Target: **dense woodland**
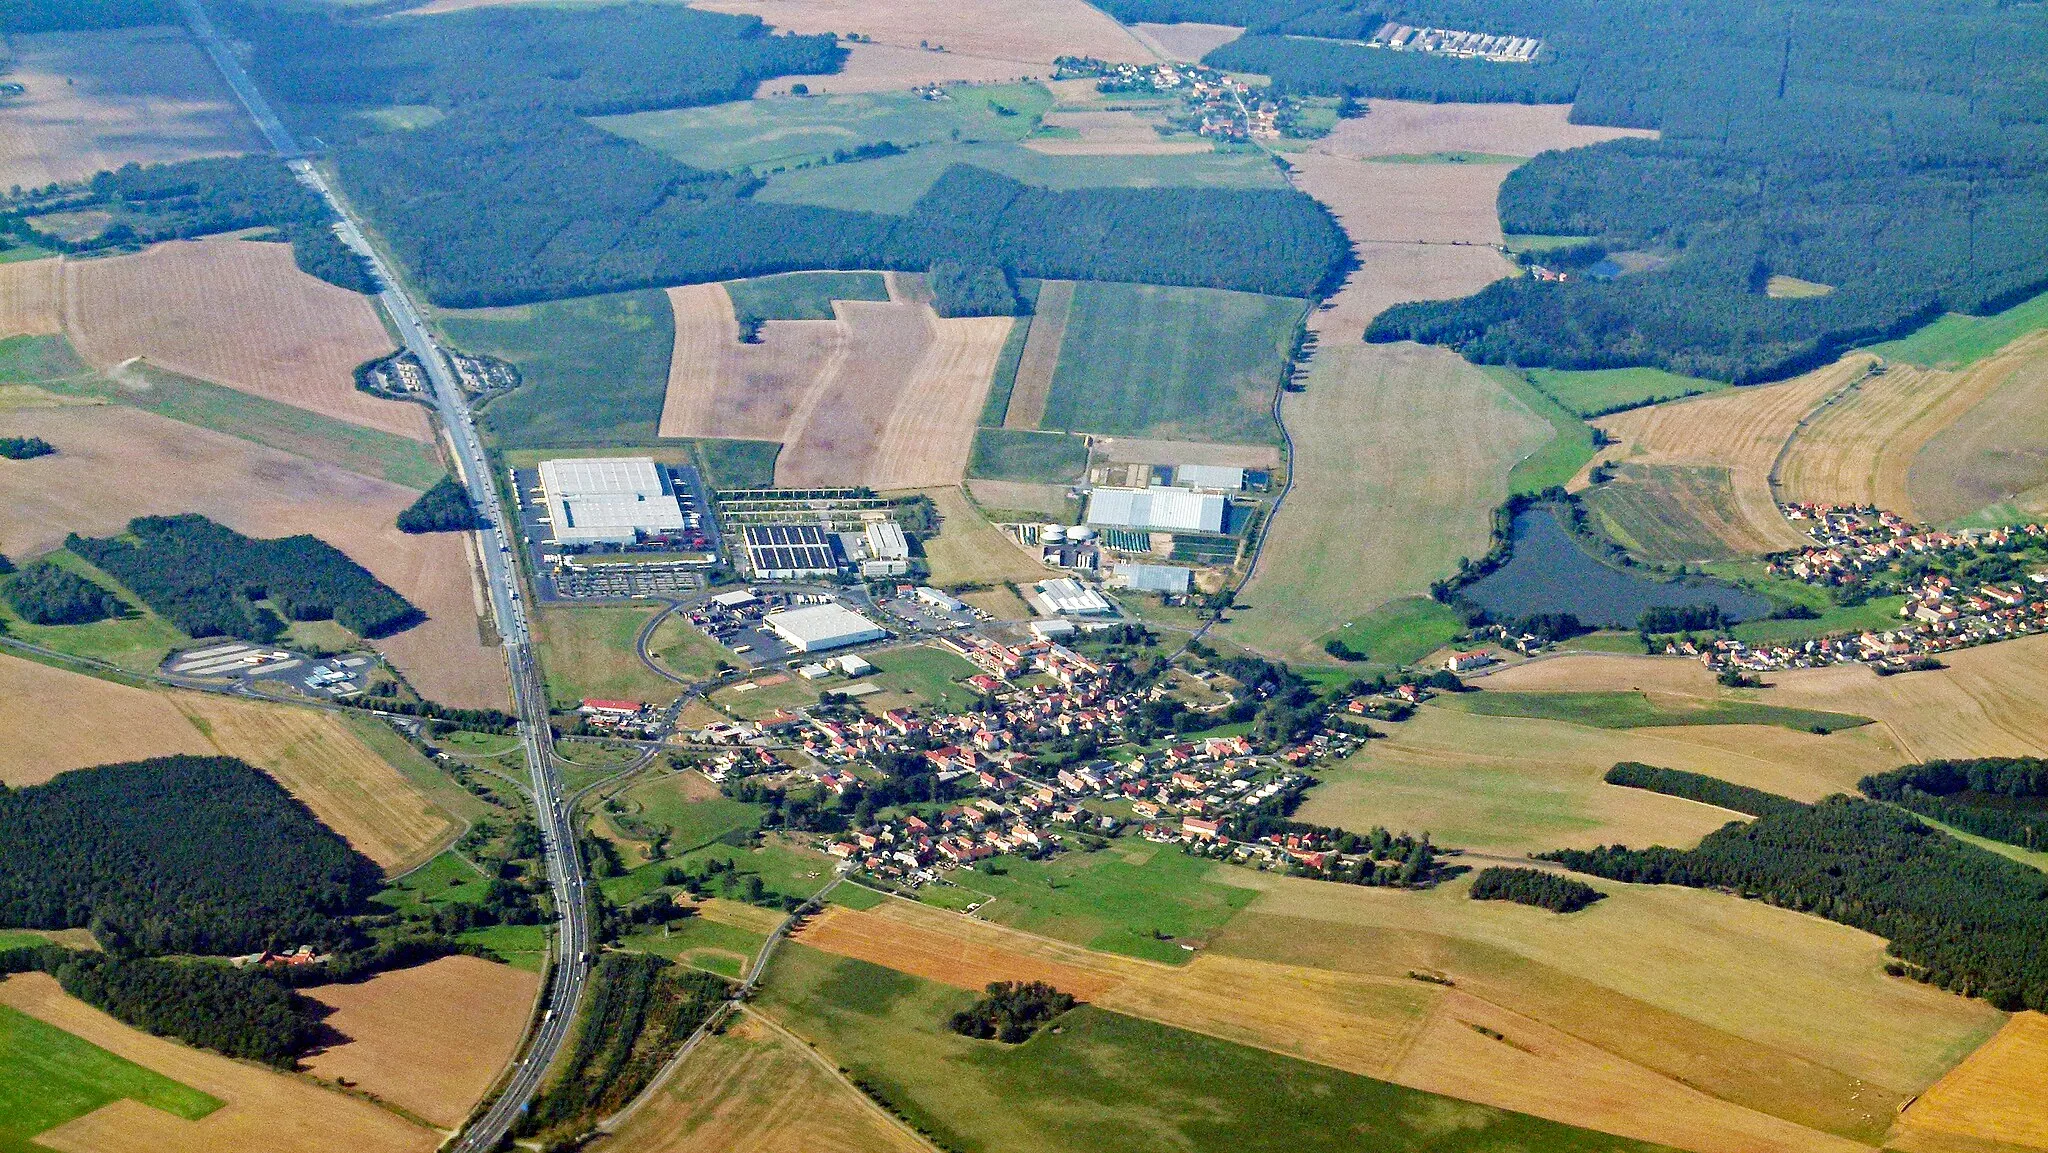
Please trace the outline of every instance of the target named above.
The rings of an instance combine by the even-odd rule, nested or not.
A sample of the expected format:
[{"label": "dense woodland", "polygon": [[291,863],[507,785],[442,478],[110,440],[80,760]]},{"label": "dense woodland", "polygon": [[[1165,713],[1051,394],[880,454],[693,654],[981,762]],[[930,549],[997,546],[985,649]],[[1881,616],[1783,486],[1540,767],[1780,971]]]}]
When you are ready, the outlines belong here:
[{"label": "dense woodland", "polygon": [[1890,939],[1890,970],[1961,993],[1981,996],[2003,1009],[2048,1009],[2048,874],[1958,841],[1899,810],[1839,795],[1811,806],[1768,814],[1748,823],[1732,823],[1705,837],[1696,849],[1603,847],[1592,850],[1561,850],[1544,855],[1572,869],[1625,882],[1719,888],[1850,925]]},{"label": "dense woodland", "polygon": [[474,530],[482,524],[466,488],[451,477],[444,477],[396,516],[396,527],[409,534]]},{"label": "dense woodland", "polygon": [[224,635],[260,642],[275,640],[286,628],[275,613],[257,601],[266,601],[291,620],[332,619],[362,637],[379,637],[411,627],[421,619],[418,609],[336,548],[310,535],[263,540],[246,537],[194,513],[169,517],[143,517],[129,522],[129,533],[136,539],[68,537],[66,547],[114,577],[160,614],[193,638]]},{"label": "dense woodland", "polygon": [[934,310],[942,317],[980,317],[1014,315],[1019,311],[1019,299],[1015,285],[1002,267],[988,264],[967,264],[955,261],[941,261],[931,266],[927,280],[934,296]]},{"label": "dense woodland", "polygon": [[974,1038],[1018,1045],[1027,1040],[1041,1028],[1077,1005],[1076,998],[1044,982],[993,982],[986,987],[985,995],[969,1007],[952,1014],[946,1025],[951,1031]]},{"label": "dense woodland", "polygon": [[174,0],[11,0],[0,7],[0,34],[21,34],[66,31],[92,31],[177,22],[179,18]]},{"label": "dense woodland", "polygon": [[48,929],[87,927],[108,950],[147,953],[233,954],[302,943],[331,948],[353,940],[352,930],[340,918],[357,911],[381,885],[381,872],[265,774],[232,758],[179,756],[74,770],[43,784],[0,792],[0,925]]},{"label": "dense woodland", "polygon": [[1640,789],[1690,800],[1754,816],[1791,811],[1804,808],[1803,804],[1780,795],[1688,771],[1657,767],[1637,762],[1618,762],[1602,778],[1609,784]]},{"label": "dense woodland", "polygon": [[53,454],[57,449],[45,439],[36,436],[20,437],[0,437],[0,458],[15,460],[26,460]]},{"label": "dense woodland", "polygon": [[[1111,0],[1108,9],[1127,18],[1173,12],[1230,14],[1254,32],[1209,54],[1209,64],[1271,75],[1283,90],[1452,100],[1573,101],[1574,122],[1661,130],[1661,137],[1544,154],[1510,174],[1498,200],[1505,232],[1594,237],[1614,252],[1640,255],[1617,280],[1503,281],[1464,301],[1409,304],[1387,311],[1369,329],[1369,340],[1417,339],[1452,345],[1480,362],[1590,368],[1649,363],[1681,373],[1744,382],[1780,377],[1828,359],[1848,344],[1903,332],[1943,311],[1995,311],[2048,288],[2048,11],[2038,4],[1813,0],[1672,5],[1656,0],[1447,0],[1421,9],[1167,0]],[[1289,36],[1367,36],[1382,13],[1413,22],[1546,39],[1537,64],[1462,61]],[[1834,287],[1829,296],[1772,300],[1763,290],[1779,274]]]},{"label": "dense woodland", "polygon": [[63,625],[88,623],[123,615],[127,608],[119,597],[83,577],[47,562],[27,565],[6,587],[5,596],[8,606],[26,621],[40,625]]},{"label": "dense woodland", "polygon": [[1534,868],[1493,866],[1480,871],[1468,893],[1475,900],[1504,900],[1547,909],[1560,914],[1571,913],[1587,907],[1604,898],[1605,894],[1581,881]]},{"label": "dense woodland", "polygon": [[2031,849],[2048,848],[2048,761],[2032,757],[1929,761],[1862,778],[1858,787],[1867,796],[1900,806],[1965,831]]}]

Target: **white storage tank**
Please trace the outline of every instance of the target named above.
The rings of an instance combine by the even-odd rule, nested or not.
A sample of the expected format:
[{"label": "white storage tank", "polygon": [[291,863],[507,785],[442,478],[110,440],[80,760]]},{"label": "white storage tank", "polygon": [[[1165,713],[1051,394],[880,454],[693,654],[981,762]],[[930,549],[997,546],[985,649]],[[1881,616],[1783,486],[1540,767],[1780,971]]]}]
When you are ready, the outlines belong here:
[{"label": "white storage tank", "polygon": [[1052,544],[1064,542],[1068,536],[1068,531],[1065,526],[1054,524],[1046,524],[1041,527],[1039,536],[1041,543]]},{"label": "white storage tank", "polygon": [[1076,526],[1067,530],[1067,538],[1074,542],[1083,542],[1091,540],[1095,537],[1096,533],[1094,529],[1086,526]]}]

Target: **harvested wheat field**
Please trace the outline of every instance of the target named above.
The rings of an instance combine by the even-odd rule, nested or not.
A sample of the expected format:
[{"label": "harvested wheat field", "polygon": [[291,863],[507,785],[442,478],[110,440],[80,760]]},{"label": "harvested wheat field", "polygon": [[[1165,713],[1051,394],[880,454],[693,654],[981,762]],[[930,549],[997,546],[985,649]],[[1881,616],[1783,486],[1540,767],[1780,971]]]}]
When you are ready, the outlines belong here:
[{"label": "harvested wheat field", "polygon": [[959,487],[927,489],[941,521],[938,534],[924,542],[932,581],[952,588],[965,584],[999,585],[1008,581],[1023,583],[1044,579],[1053,574],[989,522],[979,511],[969,504]]},{"label": "harvested wheat field", "polygon": [[1577,148],[1620,137],[1657,137],[1656,131],[1571,124],[1569,105],[1439,104],[1376,98],[1367,102],[1368,115],[1339,121],[1336,127],[1313,147],[1315,151],[1341,156],[1362,157],[1462,152],[1501,156],[1531,157],[1546,150]]},{"label": "harvested wheat field", "polygon": [[708,1037],[672,1079],[611,1136],[594,1145],[593,1149],[654,1153],[922,1153],[927,1148],[889,1120],[857,1091],[836,1079],[817,1056],[760,1018],[746,1014],[725,1032]]},{"label": "harvested wheat field", "polygon": [[339,717],[325,712],[239,700],[213,694],[178,693],[171,698],[223,755],[237,757],[266,771],[356,849],[393,874],[417,866],[440,850],[457,830],[455,820],[348,729]]},{"label": "harvested wheat field", "polygon": [[1907,761],[1984,756],[2048,756],[2048,636],[2035,636],[1942,654],[1943,669],[1885,678],[1858,664],[1772,674],[1773,687],[1764,698],[1772,703],[1847,711],[1875,717],[1894,735]]},{"label": "harvested wheat field", "polygon": [[1120,982],[1117,963],[1090,964],[1085,951],[1073,950],[1078,966],[1054,958],[1064,950],[1051,946],[1037,954],[1023,953],[990,941],[966,939],[959,934],[905,922],[911,912],[898,913],[896,900],[868,913],[833,905],[804,926],[792,939],[825,951],[865,960],[963,989],[977,991],[996,981],[1046,981],[1084,1001],[1095,1001]]},{"label": "harvested wheat field", "polygon": [[133,162],[149,164],[262,150],[263,145],[216,71],[181,27],[145,27],[107,31],[54,33],[10,37],[14,58],[6,80],[23,85],[26,93],[8,102],[0,124],[0,188],[74,181]]},{"label": "harvested wheat field", "polygon": [[[2048,382],[2048,333],[2036,333],[1961,371],[1925,369],[1901,363],[1889,365],[1886,373],[1869,378],[1813,415],[1794,437],[1780,468],[1781,491],[1788,500],[1873,505],[1921,520],[1927,515],[1913,505],[1909,480],[1924,448],[2024,372],[2032,382]],[[1934,499],[1943,520],[1961,516],[2038,482],[2031,476],[2017,487],[2008,487],[2009,478],[1995,475],[1995,460],[1982,460],[1979,453],[1949,453],[1931,469],[1920,470],[1920,490]]]},{"label": "harvested wheat field", "polygon": [[465,536],[458,534],[403,534],[393,518],[418,496],[412,490],[123,406],[18,411],[9,417],[11,435],[42,435],[61,450],[40,462],[32,477],[0,471],[0,552],[12,557],[35,556],[59,546],[68,532],[105,536],[121,531],[136,516],[199,512],[248,535],[268,538],[309,532],[341,549],[421,608],[429,620],[397,635],[372,642],[422,693],[435,700],[466,707],[504,707],[509,692],[501,653],[480,639]]},{"label": "harvested wheat field", "polygon": [[[1328,206],[1352,239],[1359,243],[1415,243],[1497,245],[1503,242],[1496,207],[1499,187],[1511,170],[1507,165],[1370,163],[1319,149],[1289,156],[1297,186]],[[1374,253],[1362,251],[1360,277],[1371,271]],[[1503,262],[1498,277],[1513,271]]]},{"label": "harvested wheat field", "polygon": [[860,484],[887,489],[958,483],[964,473],[978,416],[1012,318],[938,318],[928,304],[901,302],[834,302],[836,320],[765,321],[757,345],[740,343],[729,295],[717,284],[671,289],[676,335],[660,429],[664,437],[733,437],[781,441],[775,482],[788,486]]},{"label": "harvested wheat field", "polygon": [[1905,481],[1907,504],[1919,518],[1940,524],[1992,506],[2009,503],[2019,516],[2048,519],[2048,443],[2041,434],[2048,411],[2048,335],[2035,334],[1972,366],[1972,373],[1998,368],[2003,379],[1985,397],[1925,443],[1907,471]]},{"label": "harvested wheat field", "polygon": [[0,783],[14,787],[41,783],[71,769],[178,754],[210,755],[216,750],[164,695],[0,654]]},{"label": "harvested wheat field", "polygon": [[787,76],[762,81],[753,94],[756,99],[790,95],[793,84],[803,83],[811,94],[852,94],[905,91],[913,87],[931,84],[985,84],[1006,83],[1049,76],[1052,70],[1045,64],[1001,57],[975,56],[893,44],[863,43],[841,45],[848,50],[844,65],[837,73]]},{"label": "harvested wheat field", "polygon": [[353,1153],[427,1153],[439,1145],[444,1135],[415,1124],[373,1104],[325,1089],[296,1077],[202,1051],[138,1031],[69,996],[47,975],[32,972],[0,980],[0,1002],[226,1103],[199,1121],[188,1121],[123,1098],[35,1138],[38,1146],[70,1153],[268,1153],[280,1149],[346,1149]]},{"label": "harvested wheat field", "polygon": [[102,371],[139,356],[160,367],[360,425],[423,441],[430,438],[425,408],[371,396],[354,388],[353,368],[394,348],[370,298],[329,284],[298,270],[287,244],[214,239],[163,243],[138,254],[64,263],[64,328],[83,359]]},{"label": "harvested wheat field", "polygon": [[309,1056],[304,1063],[316,1077],[349,1083],[447,1129],[457,1127],[516,1052],[540,986],[539,975],[468,956],[447,956],[417,967],[384,972],[362,983],[321,986],[307,994],[335,1011],[323,1022],[349,1039]]},{"label": "harvested wheat field", "polygon": [[1092,56],[1111,61],[1152,63],[1152,54],[1111,18],[1080,0],[1041,0],[1024,6],[993,0],[791,0],[698,0],[695,7],[760,17],[775,29],[803,33],[859,33],[881,45],[918,49],[925,41],[944,50],[933,53],[941,70],[949,57],[976,58],[1044,67],[1061,55]]},{"label": "harvested wheat field", "polygon": [[1644,464],[1710,465],[1728,468],[1740,531],[1724,536],[1723,543],[1737,552],[1760,553],[1798,547],[1808,542],[1777,510],[1771,484],[1781,451],[1822,403],[1863,377],[1874,358],[1861,353],[1780,384],[1744,387],[1624,412],[1593,422],[1617,442],[1602,458]]},{"label": "harvested wheat field", "polygon": [[1243,34],[1244,28],[1232,25],[1194,22],[1162,23],[1141,22],[1128,26],[1132,34],[1163,58],[1192,63]]},{"label": "harvested wheat field", "polygon": [[0,339],[18,335],[54,335],[61,331],[60,307],[62,262],[55,258],[0,264]]},{"label": "harvested wheat field", "polygon": [[1916,1153],[1942,1153],[1970,1147],[1966,1142],[1989,1142],[2048,1150],[2048,1069],[2048,1017],[2032,1011],[2014,1015],[1997,1035],[1909,1105],[1888,1137],[1886,1145]]}]

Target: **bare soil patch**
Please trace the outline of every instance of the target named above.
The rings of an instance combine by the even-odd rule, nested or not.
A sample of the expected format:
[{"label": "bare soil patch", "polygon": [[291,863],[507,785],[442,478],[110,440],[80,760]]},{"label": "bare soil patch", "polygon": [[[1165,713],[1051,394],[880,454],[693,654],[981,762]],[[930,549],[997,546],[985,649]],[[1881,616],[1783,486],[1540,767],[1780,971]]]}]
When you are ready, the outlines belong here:
[{"label": "bare soil patch", "polygon": [[1162,55],[1178,61],[1197,62],[1209,52],[1237,38],[1244,33],[1244,28],[1232,25],[1188,22],[1166,24],[1143,22],[1129,26],[1133,35]]},{"label": "bare soil patch", "polygon": [[61,261],[55,257],[37,260],[0,264],[0,339],[17,335],[55,335],[61,330]]},{"label": "bare soil patch", "polygon": [[1045,281],[1039,295],[1024,346],[1019,358],[1013,387],[1002,426],[1013,429],[1038,429],[1043,421],[1070,313],[1075,287],[1073,281]]},{"label": "bare soil patch", "polygon": [[103,371],[137,356],[169,370],[412,439],[429,440],[427,412],[417,405],[375,398],[354,388],[353,368],[394,348],[369,298],[301,273],[284,244],[219,239],[161,244],[135,255],[64,263],[66,328],[82,358]]},{"label": "bare soil patch", "polygon": [[318,1078],[347,1082],[448,1129],[457,1126],[513,1056],[539,989],[539,975],[470,956],[448,956],[417,967],[385,972],[359,984],[322,986],[308,995],[335,1010],[324,1022],[350,1039],[316,1053],[304,1062]]},{"label": "bare soil patch", "polygon": [[1546,150],[1575,148],[1623,137],[1656,137],[1656,131],[1571,124],[1569,105],[1445,104],[1378,99],[1367,101],[1368,115],[1340,121],[1334,130],[1316,145],[1316,152],[1355,157],[1463,152],[1511,156],[1533,156]]},{"label": "bare soil patch", "polygon": [[1887,1145],[1919,1153],[1943,1153],[1957,1145],[1953,1138],[2048,1149],[2048,1098],[2040,1090],[2048,1080],[2048,1017],[2036,1012],[2021,1012],[2010,1019],[2003,1029],[1911,1104],[1888,1136]]},{"label": "bare soil patch", "polygon": [[38,784],[70,769],[177,754],[210,755],[216,750],[164,695],[0,654],[0,782],[12,787]]},{"label": "bare soil patch", "polygon": [[37,1137],[37,1144],[68,1153],[270,1153],[278,1149],[347,1149],[357,1153],[427,1153],[438,1146],[443,1136],[371,1103],[328,1090],[293,1076],[208,1053],[138,1031],[69,996],[47,975],[32,972],[0,980],[0,1002],[227,1103],[199,1121],[188,1121],[124,1098]]},{"label": "bare soil patch", "polygon": [[6,80],[24,85],[27,93],[8,102],[0,121],[0,188],[74,181],[132,162],[148,164],[254,151],[263,146],[216,71],[181,27],[147,27],[109,31],[54,33],[11,37],[14,60]]},{"label": "bare soil patch", "polygon": [[130,408],[104,406],[20,411],[9,418],[15,435],[41,435],[60,449],[33,470],[0,470],[0,554],[28,558],[59,546],[68,532],[103,536],[122,531],[132,517],[197,512],[248,535],[268,538],[308,532],[334,545],[404,595],[428,616],[426,623],[373,643],[422,693],[448,704],[504,708],[508,691],[502,655],[480,639],[465,538],[458,534],[407,535],[396,530],[394,516],[418,495],[409,489]]}]

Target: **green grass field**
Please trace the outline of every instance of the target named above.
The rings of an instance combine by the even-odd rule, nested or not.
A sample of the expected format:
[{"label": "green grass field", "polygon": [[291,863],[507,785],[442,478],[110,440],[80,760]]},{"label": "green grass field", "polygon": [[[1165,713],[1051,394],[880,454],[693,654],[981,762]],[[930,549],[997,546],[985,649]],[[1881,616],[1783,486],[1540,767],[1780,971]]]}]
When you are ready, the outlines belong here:
[{"label": "green grass field", "polygon": [[1596,370],[1561,370],[1540,368],[1527,370],[1535,379],[1536,386],[1579,415],[1585,416],[1728,388],[1729,383],[1679,375],[1648,367]]},{"label": "green grass field", "polygon": [[1256,895],[1251,891],[1217,881],[1217,871],[1232,868],[1181,853],[1178,849],[1125,839],[1098,853],[1071,852],[1044,862],[1005,857],[999,864],[1002,874],[956,872],[953,880],[962,888],[996,898],[980,915],[1003,924],[1099,950],[1173,964],[1184,963],[1194,955],[1181,944],[1201,945]]},{"label": "green grass field", "polygon": [[624,699],[667,703],[680,694],[683,687],[645,667],[636,656],[636,639],[642,627],[665,607],[652,605],[607,605],[603,606],[543,607],[535,615],[540,660],[552,702],[567,705],[590,698]]},{"label": "green grass field", "polygon": [[811,896],[831,880],[837,860],[809,849],[771,839],[760,846],[746,849],[718,841],[668,859],[643,865],[616,877],[602,879],[598,884],[610,900],[623,904],[663,886],[662,876],[671,865],[703,871],[704,863],[714,859],[732,864],[735,876],[758,875],[766,893],[803,899]]},{"label": "green grass field", "polygon": [[0,578],[0,627],[11,638],[76,656],[107,662],[130,672],[153,673],[173,648],[188,642],[189,637],[144,605],[142,601],[118,582],[68,550],[60,549],[46,555],[48,562],[79,575],[119,595],[131,610],[124,617],[71,625],[36,625],[23,620],[5,600],[5,588],[15,577]]},{"label": "green grass field", "polygon": [[654,443],[675,339],[673,313],[663,291],[646,290],[495,309],[441,312],[436,319],[450,341],[460,350],[494,356],[517,365],[522,377],[522,387],[485,404],[482,425],[499,447],[565,446]]},{"label": "green grass field", "polygon": [[1515,464],[1508,474],[1509,492],[1532,494],[1569,482],[1594,455],[1592,431],[1585,422],[1547,393],[1531,385],[1520,372],[1506,369],[1486,369],[1487,373],[1506,391],[1554,429],[1552,439]]},{"label": "green grass field", "polygon": [[1639,1143],[1413,1090],[1083,1005],[1021,1045],[971,1040],[946,1031],[944,1021],[974,996],[887,969],[795,945],[777,955],[761,1005],[916,1125],[936,1135],[944,1147],[994,1153],[1324,1153],[1360,1150],[1511,1153],[1629,1153],[1650,1148]]},{"label": "green grass field", "polygon": [[[680,774],[665,772],[646,777],[615,795],[621,812],[615,817],[607,815],[604,821],[644,844],[665,833],[672,851],[679,852],[696,848],[727,834],[758,827],[764,807],[719,796],[692,798],[691,780]],[[702,783],[698,780],[695,791],[701,793]]]},{"label": "green grass field", "polygon": [[1269,157],[1256,150],[1149,156],[1054,156],[1009,142],[969,144],[935,144],[916,148],[903,155],[774,174],[759,195],[763,200],[901,215],[907,213],[949,166],[967,164],[998,172],[1029,184],[1059,189],[1114,186],[1129,187],[1284,188],[1284,178]]},{"label": "green grass field", "polygon": [[0,383],[42,383],[91,374],[92,370],[76,353],[68,341],[62,335],[17,335],[0,340]]},{"label": "green grass field", "polygon": [[1635,691],[1545,692],[1504,692],[1485,691],[1441,697],[1442,706],[1479,715],[1547,719],[1602,728],[1620,729],[1662,726],[1752,724],[1775,725],[1799,731],[1833,732],[1871,723],[1870,717],[1733,700],[1702,701],[1697,704],[1667,704]]},{"label": "green grass field", "polygon": [[1458,612],[1427,597],[1403,597],[1387,603],[1363,618],[1346,624],[1331,635],[1355,651],[1366,653],[1368,660],[1351,665],[1362,672],[1369,667],[1395,667],[1409,665],[1449,643],[1466,630],[1464,619]]},{"label": "green grass field", "polygon": [[453,903],[480,903],[488,892],[490,880],[451,849],[441,853],[417,869],[388,884],[375,898],[376,902],[403,913],[429,913],[437,906]]},{"label": "green grass field", "polygon": [[1043,425],[1048,428],[1170,439],[1272,443],[1279,437],[1270,407],[1304,303],[1293,299],[1214,290],[1084,282],[1077,284]]},{"label": "green grass field", "polygon": [[923,145],[1019,140],[1031,132],[1054,103],[1051,92],[1038,83],[949,87],[946,100],[927,100],[908,92],[777,98],[596,118],[597,125],[700,168],[768,173],[804,165],[830,163],[833,154],[886,143],[910,150]]},{"label": "green grass field", "polygon": [[992,374],[990,387],[979,422],[982,427],[1000,427],[1007,412],[1021,358],[1030,330],[1043,281],[1035,279],[1018,280],[1017,289],[1023,308],[1010,329]]},{"label": "green grass field", "polygon": [[973,478],[1056,484],[1067,484],[1081,479],[1087,470],[1088,450],[1083,437],[1061,433],[984,427],[978,430],[973,445],[966,475]]},{"label": "green grass field", "polygon": [[680,616],[672,615],[659,625],[649,642],[649,652],[662,666],[679,675],[698,678],[711,676],[721,661],[732,663],[736,658],[733,654]]},{"label": "green grass field", "polygon": [[542,972],[546,964],[548,948],[548,927],[543,925],[499,925],[465,931],[455,938],[461,943],[480,946],[493,951],[511,967],[530,972]]},{"label": "green grass field", "polygon": [[1994,352],[2031,331],[2048,326],[2048,292],[1986,318],[1950,313],[1902,339],[1872,345],[1870,350],[1882,356],[1923,367],[1962,368]]},{"label": "green grass field", "polygon": [[766,939],[764,935],[697,916],[624,937],[619,943],[621,948],[646,952],[738,980]]},{"label": "green grass field", "polygon": [[1903,596],[1878,597],[1856,606],[1829,605],[1821,609],[1819,617],[1814,619],[1764,619],[1737,624],[1731,631],[1739,639],[1752,644],[1789,644],[1833,634],[1889,629],[1898,625],[1898,609],[1905,603]]},{"label": "green grass field", "polygon": [[224,1105],[222,1101],[120,1057],[71,1034],[11,1008],[0,1005],[0,1153],[37,1153],[48,1148],[32,1141],[38,1135],[124,1097],[187,1120],[199,1120]]},{"label": "green grass field", "polygon": [[889,300],[886,280],[882,274],[874,272],[799,272],[728,282],[724,285],[732,300],[735,316],[750,316],[765,320],[834,320],[831,302],[837,300],[882,301]]}]

